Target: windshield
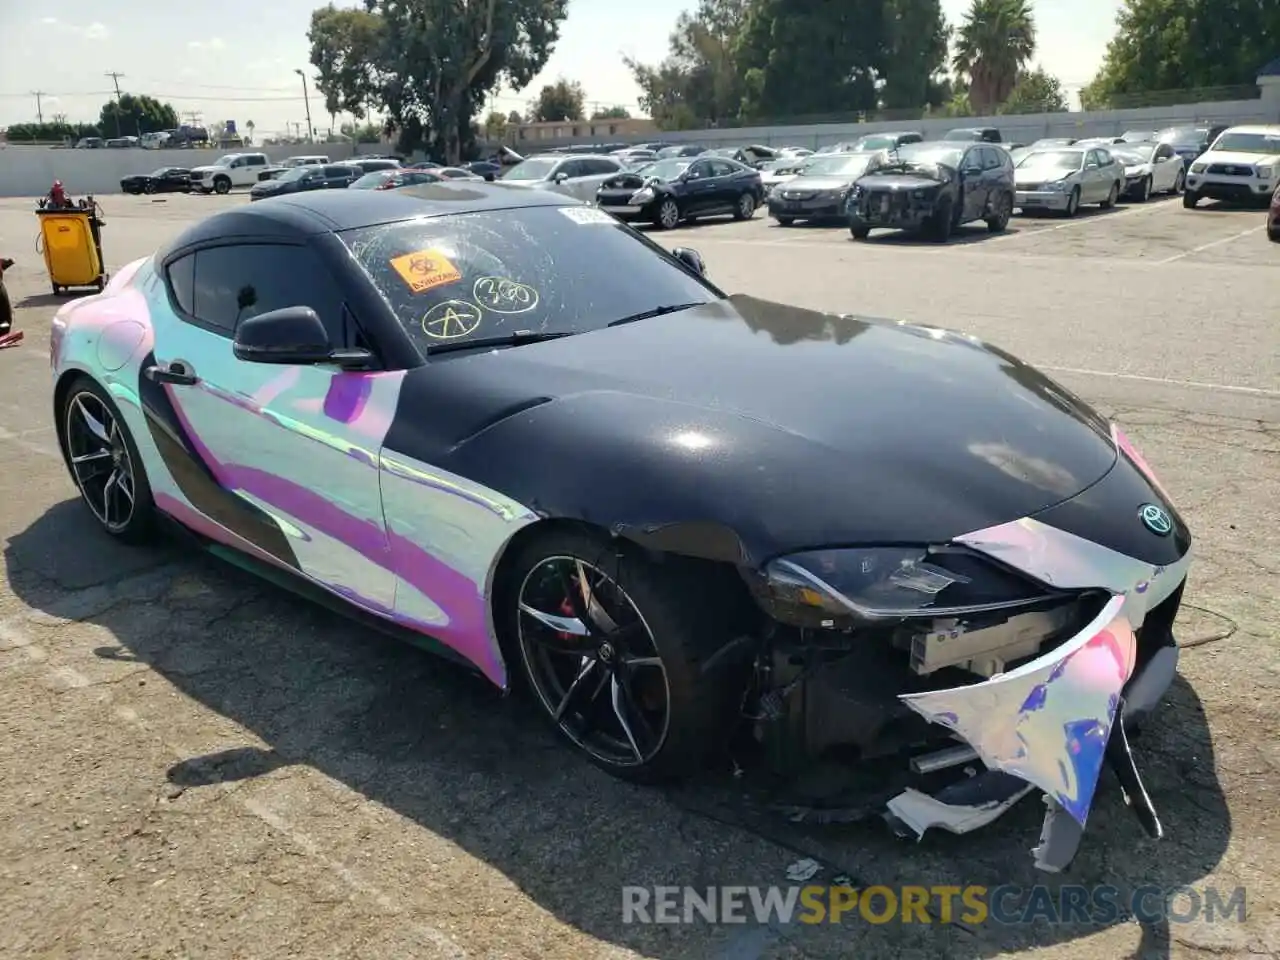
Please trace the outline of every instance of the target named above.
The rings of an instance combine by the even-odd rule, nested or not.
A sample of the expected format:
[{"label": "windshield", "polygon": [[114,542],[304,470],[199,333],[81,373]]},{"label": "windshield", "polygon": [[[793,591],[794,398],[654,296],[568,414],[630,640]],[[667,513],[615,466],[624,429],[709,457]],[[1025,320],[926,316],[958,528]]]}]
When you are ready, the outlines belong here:
[{"label": "windshield", "polygon": [[876,158],[878,154],[870,153],[851,156],[832,156],[812,159],[802,167],[801,172],[803,176],[832,176],[843,175],[858,176],[865,172]]},{"label": "windshield", "polygon": [[948,132],[942,139],[949,141],[972,141],[978,139],[978,131],[970,129],[956,129]]},{"label": "windshield", "polygon": [[379,171],[366,174],[360,177],[350,184],[350,188],[355,189],[373,189],[383,184],[395,174],[387,171]]},{"label": "windshield", "polygon": [[725,295],[690,272],[668,252],[600,210],[578,206],[535,206],[495,211],[482,211],[360,228],[339,234],[390,306],[420,351],[443,342],[496,337],[523,331],[539,333],[577,333],[600,329],[613,321],[664,306],[717,301]]},{"label": "windshield", "polygon": [[689,168],[692,162],[688,159],[671,158],[649,163],[634,171],[637,175],[645,177],[654,177],[664,181],[671,181],[677,178]]},{"label": "windshield", "polygon": [[220,167],[228,167],[236,158],[235,154],[218,158],[214,163],[213,166]]},{"label": "windshield", "polygon": [[1170,128],[1161,132],[1158,139],[1161,142],[1179,145],[1199,145],[1205,138],[1208,131],[1204,128],[1193,128],[1183,127],[1181,128]]},{"label": "windshield", "polygon": [[501,177],[505,180],[522,181],[537,181],[547,179],[558,164],[563,161],[559,158],[533,158],[521,162],[514,166]]},{"label": "windshield", "polygon": [[311,176],[317,172],[314,167],[304,166],[298,166],[284,172],[275,178],[278,182],[296,182],[302,180]]},{"label": "windshield", "polygon": [[855,146],[858,151],[872,151],[876,150],[889,149],[897,145],[897,138],[892,136],[871,136],[861,139]]},{"label": "windshield", "polygon": [[1280,133],[1232,133],[1228,132],[1220,136],[1213,146],[1214,152],[1221,152],[1226,151],[1259,154],[1276,155],[1280,154]]},{"label": "windshield", "polygon": [[1017,167],[1046,167],[1054,169],[1071,170],[1080,168],[1083,163],[1084,153],[1080,151],[1037,151],[1024,156],[1017,163]]},{"label": "windshield", "polygon": [[174,172],[173,168],[160,168],[147,175],[153,178],[161,178],[169,175]]},{"label": "windshield", "polygon": [[964,148],[942,146],[935,143],[931,144],[924,143],[906,145],[899,147],[894,161],[911,161],[931,165],[940,163],[957,168],[964,153]]}]

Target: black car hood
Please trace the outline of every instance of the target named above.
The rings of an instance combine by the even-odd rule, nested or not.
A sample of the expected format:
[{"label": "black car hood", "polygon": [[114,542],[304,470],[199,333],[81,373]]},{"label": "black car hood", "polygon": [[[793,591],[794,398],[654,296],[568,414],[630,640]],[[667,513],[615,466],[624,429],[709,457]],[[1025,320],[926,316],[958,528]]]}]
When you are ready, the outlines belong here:
[{"label": "black car hood", "polygon": [[711,525],[745,562],[819,544],[938,541],[1036,513],[1075,495],[1107,474],[1118,457],[1106,423],[1074,396],[1013,357],[961,335],[924,327],[830,315],[738,296],[662,317],[532,345],[439,358],[407,375],[386,447],[485,484],[549,516],[574,517],[637,535],[690,524]]},{"label": "black car hood", "polygon": [[858,183],[865,189],[891,190],[895,191],[925,189],[937,187],[942,181],[918,174],[900,173],[890,173],[886,174],[870,174],[859,179]]}]

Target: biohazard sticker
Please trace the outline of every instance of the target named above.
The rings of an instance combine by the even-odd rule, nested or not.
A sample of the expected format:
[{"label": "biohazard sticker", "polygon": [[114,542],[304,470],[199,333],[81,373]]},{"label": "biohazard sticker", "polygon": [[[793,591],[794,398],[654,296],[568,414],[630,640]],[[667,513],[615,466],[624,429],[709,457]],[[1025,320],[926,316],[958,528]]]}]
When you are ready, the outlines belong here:
[{"label": "biohazard sticker", "polygon": [[422,328],[425,335],[437,340],[451,340],[463,338],[474,332],[482,321],[482,311],[477,305],[461,300],[446,300],[432,307],[422,318]]},{"label": "biohazard sticker", "polygon": [[455,265],[440,251],[433,249],[426,249],[404,255],[391,260],[390,264],[415,294],[429,291],[438,287],[459,281],[463,276]]},{"label": "biohazard sticker", "polygon": [[562,214],[577,223],[585,225],[591,224],[608,225],[615,225],[619,222],[610,215],[597,208],[591,207],[577,207],[568,206],[558,208]]}]

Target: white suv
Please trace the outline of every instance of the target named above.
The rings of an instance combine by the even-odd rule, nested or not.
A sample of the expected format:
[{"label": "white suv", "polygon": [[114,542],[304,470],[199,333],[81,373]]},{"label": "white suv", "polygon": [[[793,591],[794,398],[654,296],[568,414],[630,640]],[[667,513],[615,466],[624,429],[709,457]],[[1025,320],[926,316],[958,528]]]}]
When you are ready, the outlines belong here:
[{"label": "white suv", "polygon": [[505,182],[547,189],[586,202],[594,201],[597,190],[605,181],[627,169],[616,156],[545,154],[530,157],[503,173],[501,179]]},{"label": "white suv", "polygon": [[204,193],[214,192],[225,195],[234,187],[252,187],[273,169],[266,153],[234,153],[220,157],[213,165],[194,167],[190,174],[192,190]]},{"label": "white suv", "polygon": [[1280,171],[1280,126],[1236,126],[1223,131],[1208,149],[1193,162],[1186,177],[1183,204],[1188,209],[1194,208],[1201,197],[1252,204],[1268,202],[1276,188]]}]

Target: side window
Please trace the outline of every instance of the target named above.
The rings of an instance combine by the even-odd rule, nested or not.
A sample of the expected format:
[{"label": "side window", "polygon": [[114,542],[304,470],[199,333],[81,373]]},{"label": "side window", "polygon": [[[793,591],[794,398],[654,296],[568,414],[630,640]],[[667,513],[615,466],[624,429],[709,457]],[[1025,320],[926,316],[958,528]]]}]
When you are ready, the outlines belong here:
[{"label": "side window", "polygon": [[1096,151],[1096,153],[1100,166],[1109,166],[1113,161],[1109,151],[1101,149]]},{"label": "side window", "polygon": [[195,254],[188,254],[170,265],[167,271],[168,286],[179,309],[188,314],[193,314],[194,293]]},{"label": "side window", "polygon": [[690,178],[705,178],[711,176],[711,161],[701,160],[691,164],[688,173]]},{"label": "side window", "polygon": [[716,177],[725,177],[734,175],[739,168],[732,164],[722,161],[712,161],[710,164],[711,172],[711,176]]},{"label": "side window", "polygon": [[323,168],[323,174],[325,178],[333,179],[342,178],[349,176],[351,172],[349,168],[340,166],[329,166]]},{"label": "side window", "polygon": [[557,175],[562,174],[570,178],[577,178],[586,175],[583,161],[575,159],[564,163],[556,170]]},{"label": "side window", "polygon": [[584,172],[582,173],[587,176],[608,175],[619,171],[612,162],[602,158],[588,158],[580,161]]},{"label": "side window", "polygon": [[345,345],[342,296],[315,252],[305,247],[273,244],[239,244],[202,249],[195,254],[194,305],[191,314],[204,324],[230,337],[241,320],[284,307],[304,305],[316,310],[335,344]]},{"label": "side window", "polygon": [[237,168],[241,168],[245,166],[246,162],[244,158],[237,158],[230,163],[230,167],[234,169]]},{"label": "side window", "polygon": [[984,170],[992,170],[1001,168],[1001,161],[995,148],[982,148],[980,152],[982,160],[982,166]]},{"label": "side window", "polygon": [[246,161],[246,165],[253,166],[261,166],[265,165],[265,158],[260,156],[249,156]]}]

